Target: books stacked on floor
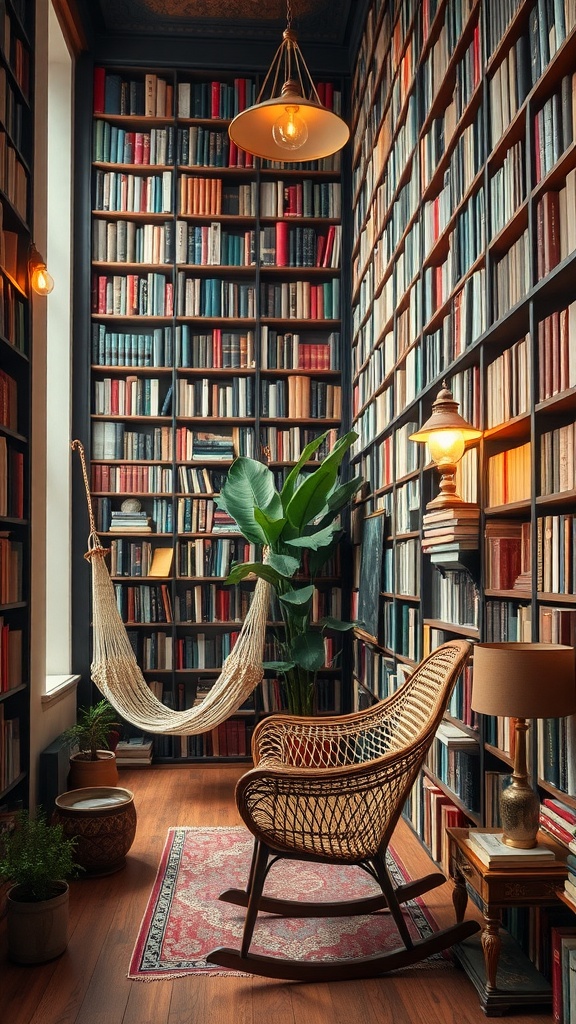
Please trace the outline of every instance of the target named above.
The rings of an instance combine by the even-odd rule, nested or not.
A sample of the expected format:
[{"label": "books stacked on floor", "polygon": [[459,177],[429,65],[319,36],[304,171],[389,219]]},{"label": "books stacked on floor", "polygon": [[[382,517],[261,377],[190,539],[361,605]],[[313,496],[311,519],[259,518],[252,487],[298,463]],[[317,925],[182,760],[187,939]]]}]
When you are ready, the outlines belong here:
[{"label": "books stacked on floor", "polygon": [[540,867],[554,863],[555,859],[554,851],[541,842],[531,849],[521,849],[509,846],[503,842],[503,832],[495,833],[470,828],[467,843],[474,853],[486,866],[500,869],[521,867],[528,868]]},{"label": "books stacked on floor", "polygon": [[422,520],[423,525],[422,548],[424,552],[430,554],[433,562],[436,556],[442,556],[441,561],[452,560],[457,561],[461,552],[478,550],[479,544],[479,524],[480,512],[477,506],[464,503],[462,505],[444,509],[434,509],[424,514]]},{"label": "books stacked on floor", "polygon": [[153,740],[142,736],[137,736],[118,742],[116,749],[116,759],[118,767],[131,767],[143,765],[150,765],[152,762]]},{"label": "books stacked on floor", "polygon": [[147,533],[152,532],[151,522],[151,518],[145,511],[133,512],[111,511],[111,521],[109,529],[112,532],[126,532]]}]

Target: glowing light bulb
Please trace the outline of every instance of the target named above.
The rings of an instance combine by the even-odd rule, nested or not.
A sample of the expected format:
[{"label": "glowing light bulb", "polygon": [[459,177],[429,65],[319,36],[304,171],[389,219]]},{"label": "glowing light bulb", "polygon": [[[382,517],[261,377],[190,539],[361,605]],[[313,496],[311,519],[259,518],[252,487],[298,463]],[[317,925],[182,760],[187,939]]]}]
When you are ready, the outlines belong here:
[{"label": "glowing light bulb", "polygon": [[433,460],[438,466],[447,465],[454,465],[461,459],[465,447],[465,443],[460,430],[443,429],[432,432],[428,440],[430,455]]},{"label": "glowing light bulb", "polygon": [[45,265],[39,264],[32,270],[31,279],[31,286],[39,295],[46,295],[52,292],[54,285],[54,280],[47,270]]},{"label": "glowing light bulb", "polygon": [[299,105],[291,104],[286,106],[284,112],[275,122],[272,128],[273,138],[277,145],[285,149],[292,150],[298,149],[307,141],[308,135],[308,129],[306,123],[299,114]]}]

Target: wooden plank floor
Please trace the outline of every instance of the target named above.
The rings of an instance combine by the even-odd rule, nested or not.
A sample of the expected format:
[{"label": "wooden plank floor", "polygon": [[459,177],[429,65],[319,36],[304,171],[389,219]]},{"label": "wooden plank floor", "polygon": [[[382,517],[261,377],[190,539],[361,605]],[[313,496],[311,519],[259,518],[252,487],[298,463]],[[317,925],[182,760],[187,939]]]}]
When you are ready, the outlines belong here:
[{"label": "wooden plank floor", "polygon": [[[233,799],[234,784],[243,767],[211,766],[122,770],[120,783],[134,791],[138,817],[137,835],[124,870],[108,877],[72,883],[70,937],[67,952],[53,963],[35,967],[17,967],[6,962],[6,919],[0,923],[0,1021],[4,1024],[266,1024],[326,1024],[421,1024],[479,1024],[485,1020],[474,988],[460,969],[407,969],[401,973],[367,981],[315,984],[300,984],[245,977],[191,977],[145,983],[126,979],[128,964],[169,826],[228,825],[241,824]],[[393,844],[413,877],[430,870],[430,862],[407,825],[400,823]],[[453,922],[450,883],[427,894],[427,902],[441,925]],[[551,1013],[517,1014],[510,1018],[518,1024],[551,1023]]]}]

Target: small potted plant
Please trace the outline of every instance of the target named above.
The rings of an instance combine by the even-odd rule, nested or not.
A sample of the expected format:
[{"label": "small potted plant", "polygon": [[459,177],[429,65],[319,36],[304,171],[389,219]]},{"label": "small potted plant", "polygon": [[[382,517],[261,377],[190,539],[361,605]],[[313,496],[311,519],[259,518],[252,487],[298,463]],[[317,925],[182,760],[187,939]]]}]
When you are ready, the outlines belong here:
[{"label": "small potted plant", "polygon": [[70,771],[68,783],[70,789],[100,786],[116,786],[118,782],[118,773],[115,752],[110,749],[111,737],[118,729],[117,713],[107,700],[103,699],[89,708],[79,708],[77,723],[65,732],[65,736],[71,744],[78,746],[78,751],[70,756]]},{"label": "small potted plant", "polygon": [[265,578],[273,586],[282,618],[282,628],[277,631],[277,645],[282,661],[266,663],[265,667],[278,673],[284,681],[288,710],[291,714],[308,715],[313,713],[316,677],[325,662],[324,632],[349,630],[354,624],[328,616],[315,623],[312,618],[313,601],[317,575],[335,552],[342,534],[340,514],[347,507],[363,483],[359,476],[343,483],[339,479],[340,467],[346,453],[358,435],[352,431],[336,441],[331,451],[311,470],[308,464],[327,437],[327,431],[308,444],[278,492],[273,473],[266,465],[247,457],[239,457],[233,462],[216,503],[233,517],[244,537],[267,551],[263,563],[245,563],[234,566],[226,582],[237,583],[253,574]]},{"label": "small potted plant", "polygon": [[69,888],[66,880],[78,871],[74,861],[74,840],[65,838],[61,826],[48,824],[42,812],[33,817],[26,811],[20,811],[15,818],[14,828],[0,835],[0,877],[13,883],[7,894],[8,953],[13,962],[27,964],[41,963],[59,956],[67,947]]}]

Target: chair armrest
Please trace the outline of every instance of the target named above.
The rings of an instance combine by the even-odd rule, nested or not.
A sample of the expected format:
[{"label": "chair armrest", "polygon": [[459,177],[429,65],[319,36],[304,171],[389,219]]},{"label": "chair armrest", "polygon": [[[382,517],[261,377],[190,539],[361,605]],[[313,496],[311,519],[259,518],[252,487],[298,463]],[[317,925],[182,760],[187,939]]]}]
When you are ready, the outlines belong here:
[{"label": "chair armrest", "polygon": [[388,779],[392,785],[397,773],[393,765],[403,759],[396,753],[366,764],[319,770],[307,768],[255,768],[245,774],[239,781],[236,788],[237,807],[246,825],[255,837],[275,849],[298,853],[321,854],[351,862],[375,854],[386,831],[401,809],[392,797],[393,791],[387,796]]}]

